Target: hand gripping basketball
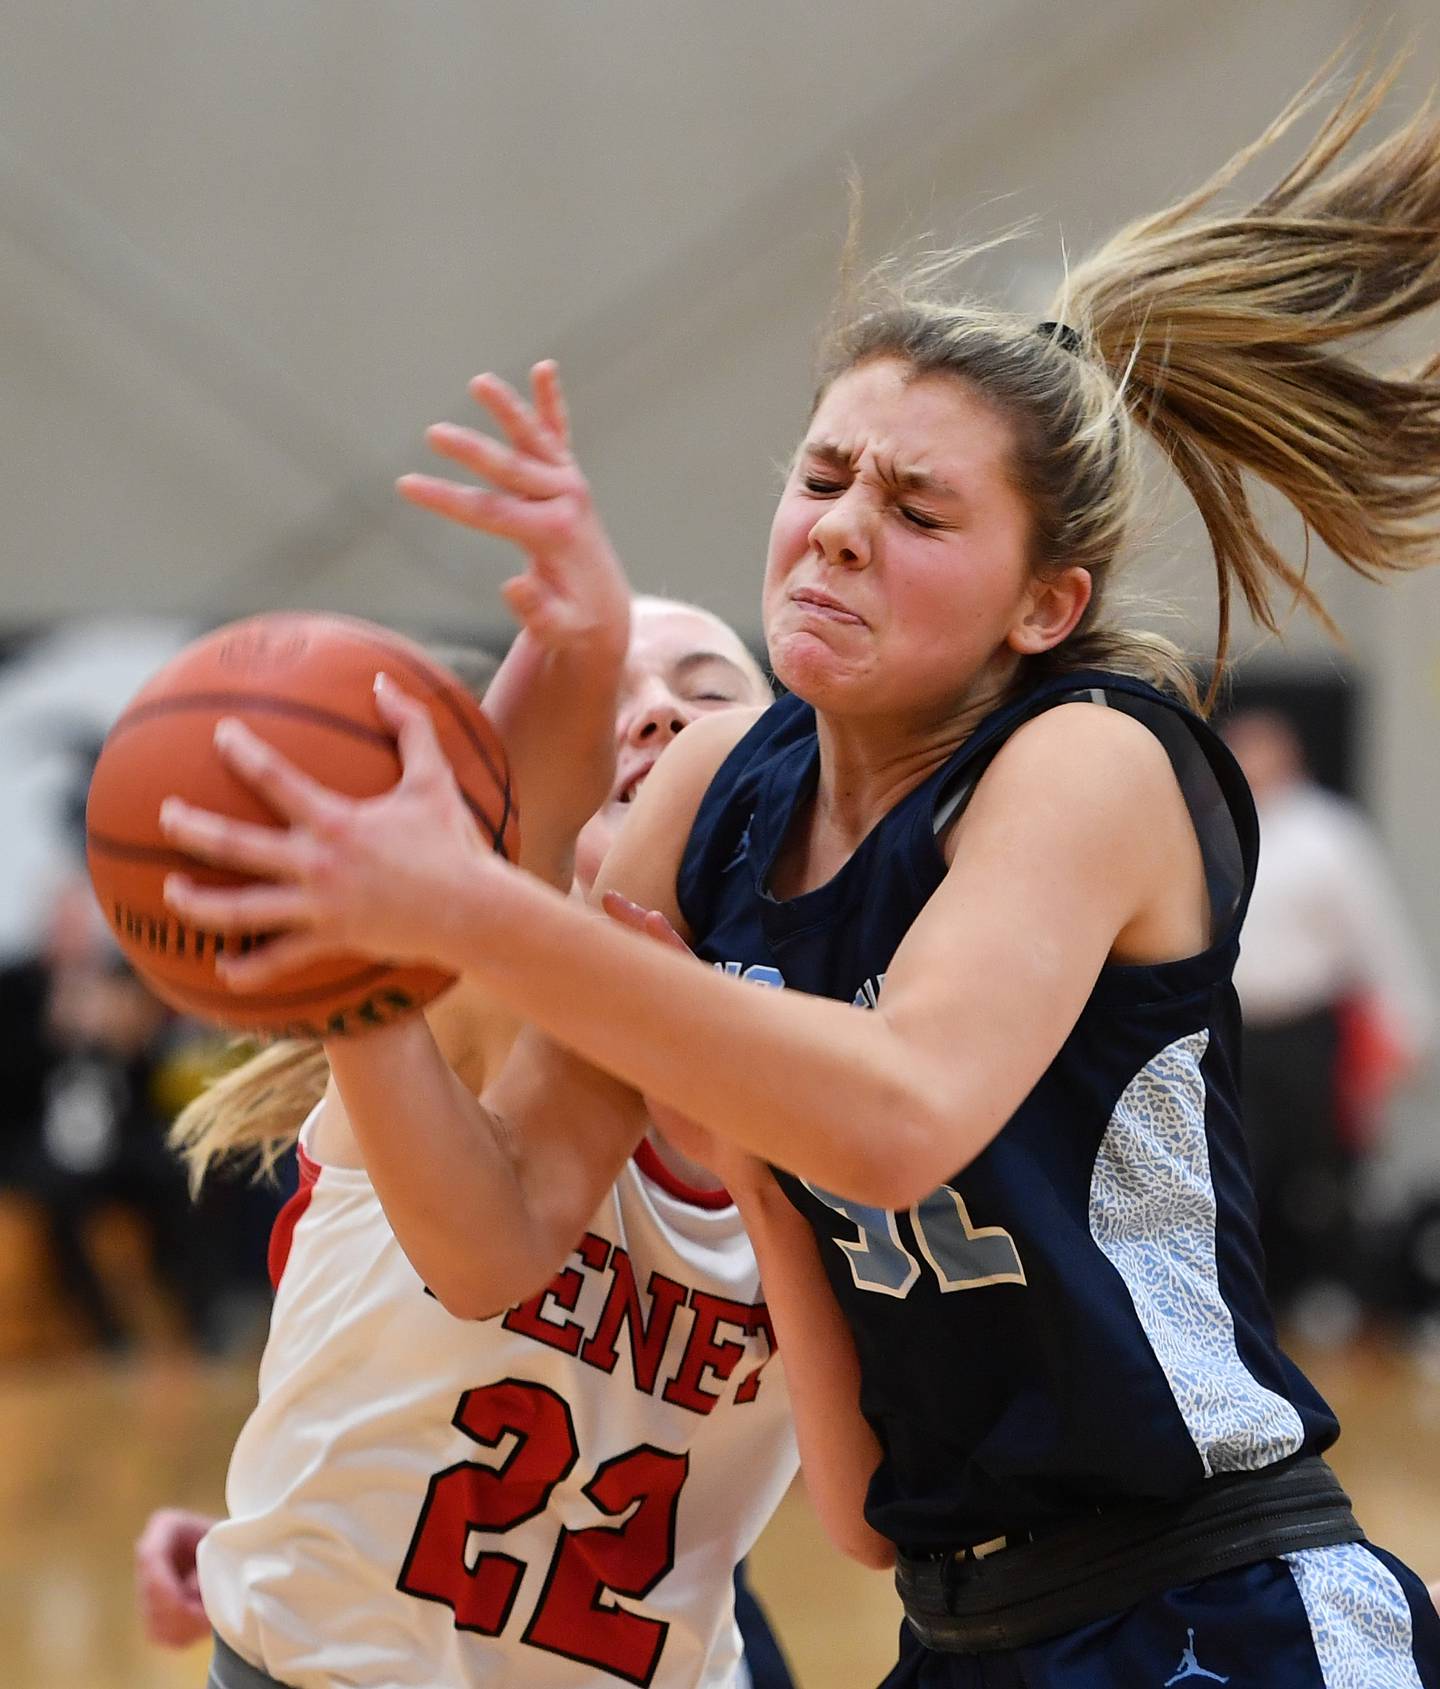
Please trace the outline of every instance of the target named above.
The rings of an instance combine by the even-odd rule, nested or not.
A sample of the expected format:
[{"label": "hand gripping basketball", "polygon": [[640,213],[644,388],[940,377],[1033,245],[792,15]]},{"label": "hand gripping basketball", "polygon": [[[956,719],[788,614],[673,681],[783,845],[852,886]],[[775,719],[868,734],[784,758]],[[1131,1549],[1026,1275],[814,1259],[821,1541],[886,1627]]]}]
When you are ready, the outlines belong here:
[{"label": "hand gripping basketball", "polygon": [[403,776],[395,786],[377,798],[352,800],[314,780],[237,720],[225,719],[215,729],[215,744],[226,764],[286,823],[284,828],[252,825],[169,798],[161,810],[161,827],[168,840],[204,862],[260,878],[265,883],[231,889],[203,888],[179,873],[166,877],[166,904],[187,922],[217,930],[248,930],[279,934],[244,956],[222,958],[216,968],[233,991],[252,991],[327,954],[344,951],[395,961],[429,961],[443,945],[443,918],[450,888],[503,865],[482,839],[423,707],[382,673],[375,684],[378,711],[396,732]]}]

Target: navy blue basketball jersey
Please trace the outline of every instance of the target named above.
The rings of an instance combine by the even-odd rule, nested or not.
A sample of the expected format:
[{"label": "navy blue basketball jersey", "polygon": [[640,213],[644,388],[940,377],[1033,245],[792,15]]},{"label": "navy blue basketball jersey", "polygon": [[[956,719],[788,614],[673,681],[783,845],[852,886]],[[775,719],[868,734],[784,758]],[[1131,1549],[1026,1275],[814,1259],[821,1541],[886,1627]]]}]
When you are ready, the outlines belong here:
[{"label": "navy blue basketball jersey", "polygon": [[1254,806],[1236,763],[1206,723],[1140,680],[1093,672],[1052,678],[987,716],[954,755],[886,814],[830,882],[787,901],[768,894],[769,875],[798,806],[815,790],[818,753],[813,710],[793,696],[776,703],[727,757],[702,802],[678,875],[679,902],[701,958],[763,987],[797,989],[874,1009],[893,953],[944,875],[943,828],[1008,735],[1038,712],[1078,697],[1137,716],[1166,746],[1195,822],[1210,890],[1213,942],[1202,954],[1161,965],[1104,967],[1067,1042],[1012,1118],[982,1154],[922,1201],[898,1213],[853,1202],[783,1174],[780,1182],[816,1232],[827,1274],[854,1333],[862,1370],[862,1407],[883,1449],[866,1508],[872,1526],[912,1553],[989,1541],[1123,1500],[1180,1498],[1212,1474],[1250,1470],[1330,1445],[1338,1428],[1325,1403],[1278,1348],[1265,1296],[1238,1097],[1239,1011],[1230,981],[1258,848]]}]

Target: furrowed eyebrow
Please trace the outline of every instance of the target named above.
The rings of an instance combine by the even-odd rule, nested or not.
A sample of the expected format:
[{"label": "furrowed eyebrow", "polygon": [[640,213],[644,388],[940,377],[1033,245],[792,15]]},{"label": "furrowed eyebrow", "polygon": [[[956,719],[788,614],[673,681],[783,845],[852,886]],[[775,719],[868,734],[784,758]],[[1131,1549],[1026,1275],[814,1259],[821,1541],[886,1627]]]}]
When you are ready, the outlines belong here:
[{"label": "furrowed eyebrow", "polygon": [[877,464],[877,471],[883,483],[897,491],[926,494],[941,498],[959,499],[963,496],[956,487],[925,470],[902,468],[891,464]]},{"label": "furrowed eyebrow", "polygon": [[957,499],[962,496],[958,488],[925,471],[902,469],[884,473],[882,478],[889,484],[900,490],[911,492],[927,493],[938,497]]},{"label": "furrowed eyebrow", "polygon": [[[927,471],[876,465],[882,483],[893,491],[926,494],[940,498],[960,500],[964,497],[958,488]],[[853,473],[854,457],[834,442],[825,440],[806,441],[802,452],[811,459],[847,473]]]},{"label": "furrowed eyebrow", "polygon": [[824,440],[806,441],[802,449],[802,455],[849,473],[853,468],[853,458],[836,443]]}]

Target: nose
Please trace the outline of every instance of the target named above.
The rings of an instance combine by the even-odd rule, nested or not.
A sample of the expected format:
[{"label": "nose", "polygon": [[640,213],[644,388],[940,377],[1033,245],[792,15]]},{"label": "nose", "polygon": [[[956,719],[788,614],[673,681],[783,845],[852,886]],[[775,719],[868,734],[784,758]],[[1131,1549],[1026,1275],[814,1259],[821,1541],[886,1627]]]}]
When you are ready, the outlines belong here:
[{"label": "nose", "polygon": [[666,685],[656,682],[638,699],[626,725],[624,739],[634,745],[666,745],[694,720],[697,712],[690,704],[674,695]]},{"label": "nose", "polygon": [[825,561],[833,566],[850,569],[864,568],[870,563],[872,554],[873,514],[860,503],[857,490],[853,487],[848,493],[827,505],[810,530],[810,543]]}]

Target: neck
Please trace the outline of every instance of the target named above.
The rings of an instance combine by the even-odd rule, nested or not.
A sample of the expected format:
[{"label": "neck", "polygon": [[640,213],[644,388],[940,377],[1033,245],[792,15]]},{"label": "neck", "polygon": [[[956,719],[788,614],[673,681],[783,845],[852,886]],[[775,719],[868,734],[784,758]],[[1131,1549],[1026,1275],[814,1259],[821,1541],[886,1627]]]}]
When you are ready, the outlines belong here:
[{"label": "neck", "polygon": [[889,810],[946,761],[1004,696],[1014,670],[998,679],[988,673],[963,696],[932,712],[894,716],[817,715],[819,771],[813,818],[836,846],[852,851]]}]

